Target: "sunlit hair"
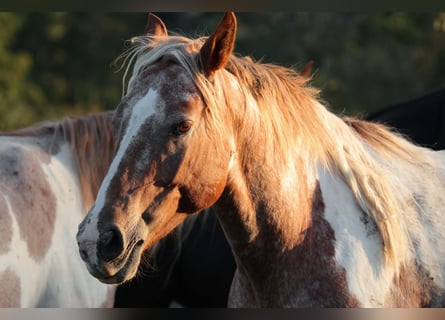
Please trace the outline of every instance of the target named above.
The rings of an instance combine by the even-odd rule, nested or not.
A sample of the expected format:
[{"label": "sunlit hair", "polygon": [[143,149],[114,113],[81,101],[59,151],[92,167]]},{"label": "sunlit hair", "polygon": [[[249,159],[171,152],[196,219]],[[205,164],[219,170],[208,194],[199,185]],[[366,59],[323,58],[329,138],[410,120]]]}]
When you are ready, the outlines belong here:
[{"label": "sunlit hair", "polygon": [[[206,38],[192,40],[179,36],[172,36],[158,39],[142,36],[133,39],[133,45],[123,57],[127,64],[124,80],[131,73],[126,92],[130,90],[137,76],[147,67],[166,55],[172,55],[194,81],[204,98],[212,129],[222,132],[223,117],[231,117],[241,134],[246,135],[244,150],[245,163],[254,158],[274,168],[279,173],[284,173],[298,158],[303,160],[309,173],[315,173],[319,165],[326,170],[341,177],[352,192],[360,208],[376,223],[383,242],[385,260],[397,270],[413,253],[405,214],[408,210],[421,210],[417,204],[411,209],[408,204],[416,203],[414,196],[391,170],[393,161],[402,161],[418,166],[436,166],[428,151],[415,146],[383,126],[349,118],[342,119],[329,111],[318,97],[318,91],[310,86],[308,77],[303,77],[294,70],[276,65],[256,62],[247,57],[231,57],[224,71],[216,72],[213,80],[209,81],[201,71],[198,51]],[[236,94],[243,101],[241,110],[234,110],[229,107]],[[262,146],[262,155],[257,150],[258,144]]]}]

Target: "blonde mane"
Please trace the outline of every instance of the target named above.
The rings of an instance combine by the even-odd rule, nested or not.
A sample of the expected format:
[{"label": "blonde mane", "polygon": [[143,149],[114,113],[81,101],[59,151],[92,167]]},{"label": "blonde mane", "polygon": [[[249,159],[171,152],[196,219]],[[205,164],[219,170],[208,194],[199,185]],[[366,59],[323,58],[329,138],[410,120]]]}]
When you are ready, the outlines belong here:
[{"label": "blonde mane", "polygon": [[[262,119],[257,123],[241,126],[240,130],[252,131],[256,128],[266,127],[263,131],[268,132],[262,138],[267,148],[266,154],[272,155],[274,164],[278,166],[277,172],[285,172],[287,157],[288,151],[298,149],[294,154],[302,157],[314,166],[320,162],[327,171],[338,174],[351,190],[360,208],[376,223],[383,242],[385,261],[397,269],[408,260],[412,247],[405,216],[409,204],[417,204],[412,192],[405,187],[400,178],[392,170],[391,162],[405,162],[415,166],[437,166],[430,157],[430,151],[413,145],[405,139],[382,125],[345,117],[341,118],[330,112],[317,97],[318,91],[308,85],[307,79],[291,69],[275,65],[256,63],[249,59],[233,57],[226,69],[230,74],[234,75],[246,97],[253,96]],[[229,79],[224,79],[221,83],[228,83]],[[250,152],[255,152],[253,147]]]},{"label": "blonde mane", "polygon": [[[132,39],[135,46],[126,53],[125,60],[129,62],[126,71],[126,76],[129,71],[130,65],[134,62],[128,89],[132,86],[135,77],[147,66],[153,63],[165,54],[172,55],[185,68],[201,91],[207,105],[207,114],[217,129],[222,123],[223,116],[221,110],[231,113],[232,120],[236,121],[240,132],[251,138],[250,148],[246,145],[245,154],[255,153],[265,161],[272,161],[279,172],[284,172],[289,163],[289,150],[306,161],[305,167],[315,172],[319,163],[331,173],[338,174],[350,189],[360,207],[376,224],[383,242],[385,261],[398,270],[407,260],[412,248],[404,215],[408,203],[416,203],[413,195],[400,181],[388,165],[394,161],[426,166],[435,165],[429,156],[429,152],[412,144],[383,126],[355,119],[338,117],[329,111],[318,98],[318,91],[309,85],[309,79],[291,69],[275,65],[256,62],[247,57],[242,58],[233,56],[225,68],[226,72],[217,72],[213,84],[200,71],[200,62],[197,58],[199,49],[206,38],[191,40],[184,37],[175,36],[159,39],[142,36]],[[244,101],[244,110],[230,110],[230,107],[221,109],[221,101],[225,101],[227,107],[237,93]],[[262,155],[257,154],[258,141],[261,141]],[[255,140],[255,136],[261,136],[261,140]]]}]

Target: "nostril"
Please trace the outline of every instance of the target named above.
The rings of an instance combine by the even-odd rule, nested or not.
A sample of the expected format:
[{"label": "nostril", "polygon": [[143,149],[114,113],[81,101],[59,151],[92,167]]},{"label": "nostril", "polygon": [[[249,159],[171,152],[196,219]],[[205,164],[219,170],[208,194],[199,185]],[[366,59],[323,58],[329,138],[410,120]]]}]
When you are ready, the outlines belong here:
[{"label": "nostril", "polygon": [[118,257],[123,252],[124,248],[124,240],[122,234],[117,226],[114,225],[110,227],[106,231],[102,232],[98,244],[98,253],[105,261],[109,261],[114,259]]},{"label": "nostril", "polygon": [[119,240],[118,232],[117,232],[114,227],[113,229],[107,231],[103,233],[102,240],[104,244],[104,245],[108,246],[117,245],[117,244]]}]

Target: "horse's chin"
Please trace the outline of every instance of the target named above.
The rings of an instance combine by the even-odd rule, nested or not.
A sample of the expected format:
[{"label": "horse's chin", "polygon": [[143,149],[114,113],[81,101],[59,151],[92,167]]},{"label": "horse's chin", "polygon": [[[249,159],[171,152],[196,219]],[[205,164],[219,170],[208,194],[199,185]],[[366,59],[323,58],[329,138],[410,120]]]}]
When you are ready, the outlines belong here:
[{"label": "horse's chin", "polygon": [[110,276],[105,276],[98,274],[93,274],[98,280],[106,284],[120,284],[127,281],[131,280],[137,273],[141,258],[142,247],[138,246],[132,248],[131,252],[127,255],[125,260],[121,260],[118,266],[113,266],[113,270],[115,270],[114,274]]}]

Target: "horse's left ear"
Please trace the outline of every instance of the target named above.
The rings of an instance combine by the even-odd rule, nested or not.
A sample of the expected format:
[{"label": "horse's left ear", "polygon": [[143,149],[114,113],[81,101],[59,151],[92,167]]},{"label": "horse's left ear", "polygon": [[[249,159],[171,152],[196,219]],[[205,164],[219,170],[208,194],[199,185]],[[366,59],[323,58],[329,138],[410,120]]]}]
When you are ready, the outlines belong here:
[{"label": "horse's left ear", "polygon": [[157,16],[149,12],[147,24],[144,31],[144,34],[148,36],[157,37],[161,38],[162,37],[167,37],[168,35],[167,29],[163,21]]},{"label": "horse's left ear", "polygon": [[312,60],[310,60],[305,66],[300,73],[300,77],[301,76],[305,78],[309,78],[314,64],[314,61]]},{"label": "horse's left ear", "polygon": [[206,40],[200,51],[200,58],[204,74],[208,77],[212,77],[216,71],[225,67],[233,51],[236,37],[237,22],[234,12],[227,12],[222,19],[217,27],[216,31]]}]

